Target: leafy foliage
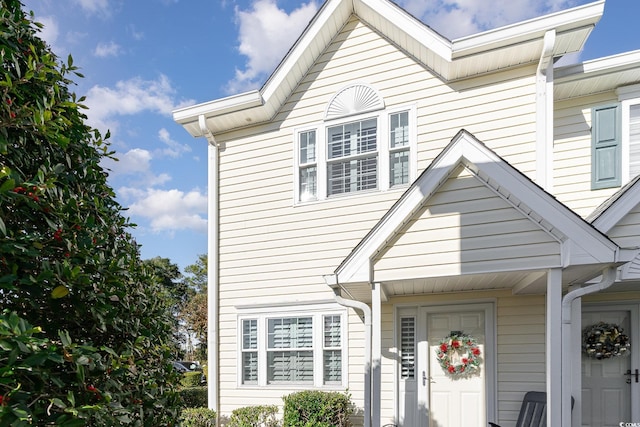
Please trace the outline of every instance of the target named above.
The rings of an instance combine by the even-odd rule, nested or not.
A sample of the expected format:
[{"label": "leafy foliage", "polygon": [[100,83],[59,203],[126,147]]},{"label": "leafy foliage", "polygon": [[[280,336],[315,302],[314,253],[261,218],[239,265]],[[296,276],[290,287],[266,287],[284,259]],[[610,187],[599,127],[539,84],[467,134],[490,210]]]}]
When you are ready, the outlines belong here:
[{"label": "leafy foliage", "polygon": [[208,400],[208,392],[206,386],[197,386],[195,387],[184,387],[179,390],[180,399],[182,404],[182,407],[189,408],[206,407]]},{"label": "leafy foliage", "polygon": [[153,271],[140,260],[139,248],[127,230],[130,226],[106,181],[107,174],[100,165],[102,158],[112,155],[105,137],[85,124],[82,100],[70,91],[71,75],[82,77],[70,58],[62,64],[37,34],[38,25],[22,9],[18,0],[0,0],[0,57],[2,61],[0,80],[0,306],[4,309],[0,323],[0,425],[85,425],[102,426],[125,425],[173,425],[177,419],[179,401],[175,388],[178,378],[171,365],[173,356],[172,331],[176,328],[171,295]]},{"label": "leafy foliage", "polygon": [[327,392],[313,390],[311,391],[303,391],[291,394],[283,397],[284,404],[283,427],[351,427],[350,415],[354,412],[349,393]]},{"label": "leafy foliage", "polygon": [[196,408],[188,408],[183,411],[180,419],[182,427],[216,427],[216,412],[212,410],[202,407]]},{"label": "leafy foliage", "polygon": [[201,380],[203,375],[201,371],[192,371],[190,372],[184,372],[180,382],[183,387],[194,387],[200,385]]},{"label": "leafy foliage", "polygon": [[200,344],[206,351],[208,321],[207,300],[207,285],[208,281],[207,266],[208,258],[206,254],[201,254],[195,264],[190,265],[185,268],[186,276],[183,283],[189,287],[192,291],[182,308],[180,315],[188,330],[194,333]]},{"label": "leafy foliage", "polygon": [[277,406],[273,405],[261,405],[259,406],[253,406],[238,408],[232,411],[232,414],[227,427],[278,427],[279,423],[276,417],[278,410]]}]

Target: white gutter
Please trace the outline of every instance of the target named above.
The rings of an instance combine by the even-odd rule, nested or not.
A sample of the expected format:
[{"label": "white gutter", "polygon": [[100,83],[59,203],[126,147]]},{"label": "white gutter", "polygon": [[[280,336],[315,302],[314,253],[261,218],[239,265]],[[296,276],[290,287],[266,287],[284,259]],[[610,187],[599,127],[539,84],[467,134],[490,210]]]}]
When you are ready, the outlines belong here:
[{"label": "white gutter", "polygon": [[615,282],[617,275],[617,267],[609,267],[603,271],[602,280],[598,283],[583,287],[570,291],[562,298],[562,370],[563,374],[562,383],[562,400],[561,404],[562,408],[562,426],[572,426],[572,403],[571,403],[574,378],[570,374],[572,371],[572,352],[573,352],[571,335],[572,331],[572,303],[579,298],[594,293],[599,292],[609,287]]},{"label": "white gutter", "polygon": [[205,116],[201,114],[198,119],[201,135],[207,139],[208,145],[208,259],[207,268],[208,292],[207,296],[208,318],[208,352],[207,365],[208,405],[209,409],[215,410],[217,420],[216,425],[220,425],[219,420],[219,342],[218,330],[219,278],[218,264],[219,252],[219,202],[218,192],[219,146],[207,125]]},{"label": "white gutter", "polygon": [[340,286],[338,282],[337,275],[333,274],[324,276],[325,281],[331,288],[334,292],[334,298],[337,303],[343,306],[355,309],[362,311],[364,316],[365,336],[365,343],[364,354],[365,358],[364,385],[364,427],[371,427],[371,420],[372,416],[371,405],[372,395],[371,388],[372,378],[371,374],[372,362],[372,348],[371,344],[372,330],[371,310],[368,305],[359,301],[345,299],[340,296]]},{"label": "white gutter", "polygon": [[536,180],[537,184],[549,192],[551,192],[552,187],[551,158],[553,135],[553,81],[554,77],[553,64],[553,55],[556,43],[556,30],[550,30],[545,33],[543,47],[536,74]]}]

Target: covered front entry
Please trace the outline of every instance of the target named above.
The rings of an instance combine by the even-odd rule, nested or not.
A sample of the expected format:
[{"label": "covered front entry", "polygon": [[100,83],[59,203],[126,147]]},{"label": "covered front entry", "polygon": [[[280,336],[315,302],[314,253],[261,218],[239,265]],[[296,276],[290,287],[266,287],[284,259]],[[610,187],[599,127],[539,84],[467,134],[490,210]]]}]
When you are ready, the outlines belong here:
[{"label": "covered front entry", "polygon": [[[463,129],[384,215],[325,281],[343,302],[364,311],[365,327],[370,319],[371,356],[365,355],[364,425],[376,427],[389,423],[405,426],[451,427],[462,426],[486,426],[488,420],[513,425],[525,391],[533,390],[547,392],[547,425],[571,425],[571,363],[562,345],[571,342],[571,300],[563,301],[563,296],[570,284],[582,284],[635,257],[635,251],[625,251],[502,159]],[[481,353],[477,371],[468,377],[454,378],[446,373],[434,354],[441,340],[455,332],[474,338]],[[397,303],[398,327],[391,336],[397,338],[388,347],[382,345],[389,319],[387,309]],[[385,368],[385,360],[394,360],[400,354],[399,375],[393,378]],[[529,314],[511,319],[504,308],[510,304]],[[396,399],[392,393],[393,379],[397,379]],[[494,314],[494,305],[502,308],[499,317]],[[499,352],[503,366],[496,366]],[[500,339],[500,349],[496,344],[497,335]]]},{"label": "covered front entry", "polygon": [[[417,328],[415,328],[416,360],[414,375],[402,377],[400,390],[403,395],[399,398],[404,403],[400,409],[399,417],[404,426],[455,427],[484,427],[493,417],[487,416],[494,413],[492,396],[495,382],[493,369],[495,348],[494,304],[490,303],[428,306],[417,309]],[[477,367],[467,374],[451,373],[444,369],[438,355],[438,349],[451,335],[471,337],[478,350]],[[404,342],[411,342],[411,330],[406,328],[407,322],[400,321],[401,328],[400,333]],[[459,366],[465,356],[464,352],[451,352],[451,361]]]},{"label": "covered front entry", "polygon": [[640,422],[640,358],[638,342],[639,335],[638,328],[640,324],[638,304],[609,304],[605,305],[583,305],[582,326],[588,335],[594,335],[601,331],[600,322],[621,328],[620,332],[626,336],[631,347],[629,354],[621,356],[611,356],[604,351],[601,359],[582,355],[582,426],[600,427],[605,426],[618,426],[622,423]]}]

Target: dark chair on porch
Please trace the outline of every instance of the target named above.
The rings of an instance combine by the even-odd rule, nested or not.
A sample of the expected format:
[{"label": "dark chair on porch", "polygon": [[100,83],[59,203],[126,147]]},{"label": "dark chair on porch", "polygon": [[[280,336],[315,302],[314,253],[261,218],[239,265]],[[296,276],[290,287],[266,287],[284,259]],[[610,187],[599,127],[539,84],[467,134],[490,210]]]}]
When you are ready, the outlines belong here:
[{"label": "dark chair on porch", "polygon": [[[546,392],[540,392],[530,391],[525,394],[520,410],[520,412],[515,427],[546,427]],[[491,427],[501,427],[501,426],[490,421],[489,423]],[[574,400],[572,396],[572,407],[573,409]]]}]

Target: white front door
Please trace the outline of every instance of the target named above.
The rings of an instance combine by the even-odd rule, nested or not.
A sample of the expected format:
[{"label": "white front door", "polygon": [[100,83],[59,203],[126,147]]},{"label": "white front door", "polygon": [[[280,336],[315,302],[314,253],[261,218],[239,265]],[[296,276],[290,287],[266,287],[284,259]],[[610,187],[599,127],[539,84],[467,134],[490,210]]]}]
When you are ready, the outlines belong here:
[{"label": "white front door", "polygon": [[[640,373],[636,376],[636,370],[640,370],[640,347],[637,342],[638,334],[637,328],[639,319],[637,305],[610,306],[583,306],[582,323],[583,331],[601,322],[620,326],[628,337],[631,345],[631,350],[628,356],[611,357],[599,359],[582,354],[582,426],[599,427],[618,426],[622,423],[640,423]],[[583,346],[585,341],[584,334],[582,340]]]},{"label": "white front door", "polygon": [[[493,399],[489,399],[493,374],[488,367],[493,366],[493,306],[489,304],[460,305],[427,307],[422,310],[420,321],[422,325],[418,348],[418,393],[418,413],[416,417],[419,421],[417,425],[435,427],[487,427],[488,412],[493,420]],[[453,375],[441,366],[437,353],[441,341],[452,334],[471,336],[476,342],[480,351],[479,369],[470,375]]]}]

